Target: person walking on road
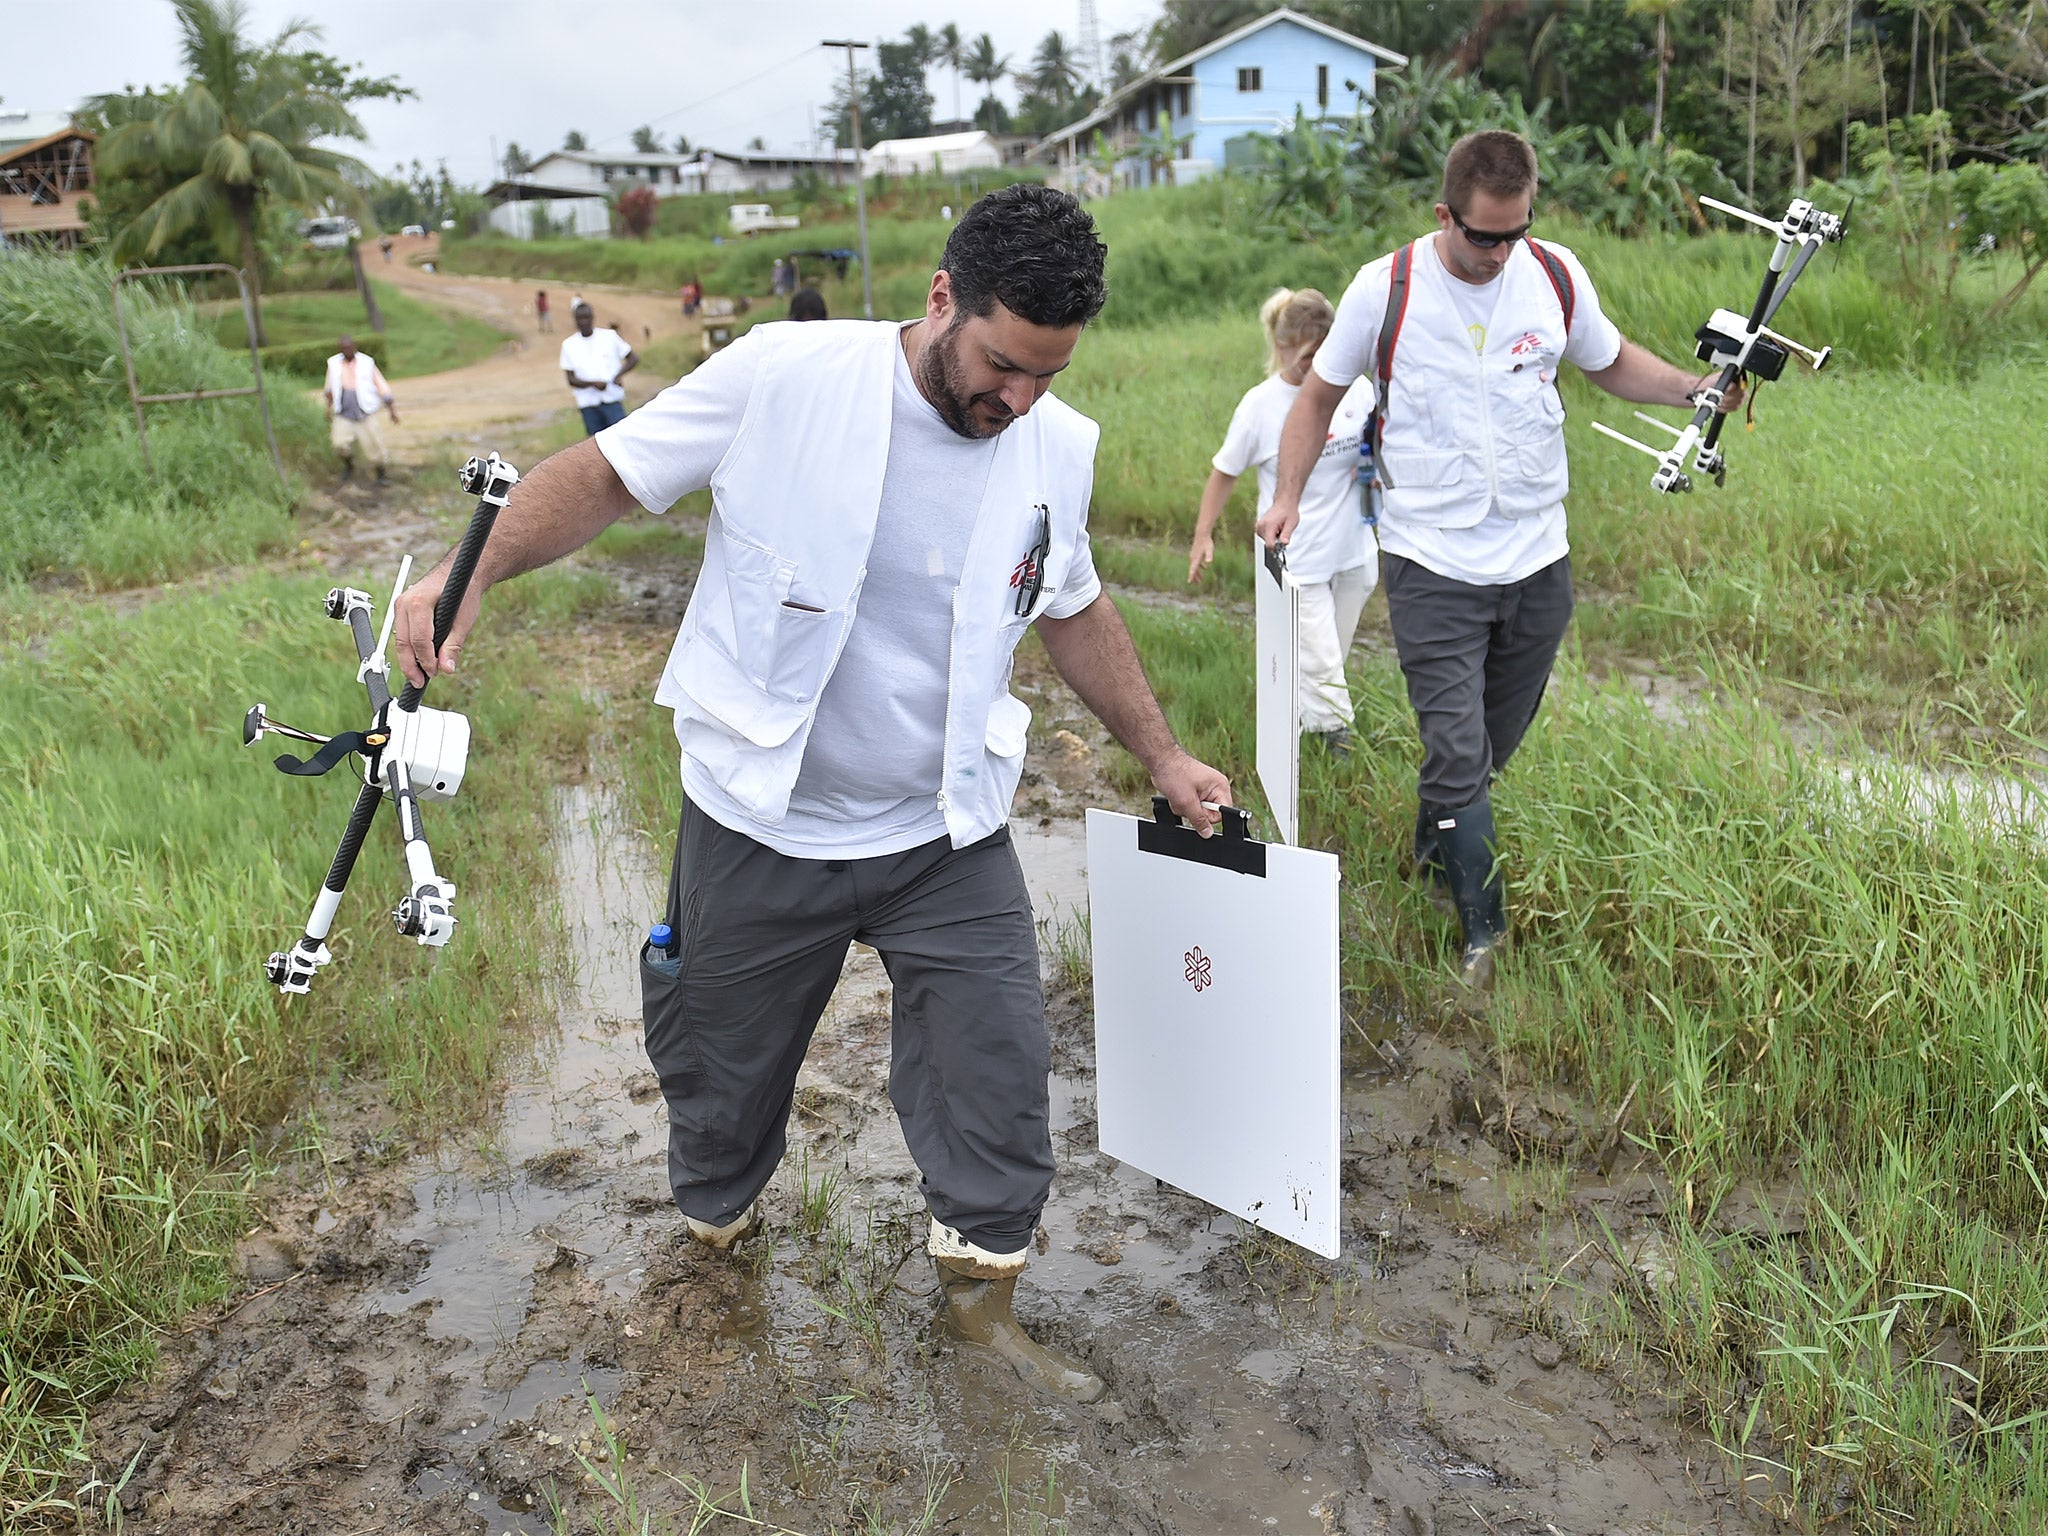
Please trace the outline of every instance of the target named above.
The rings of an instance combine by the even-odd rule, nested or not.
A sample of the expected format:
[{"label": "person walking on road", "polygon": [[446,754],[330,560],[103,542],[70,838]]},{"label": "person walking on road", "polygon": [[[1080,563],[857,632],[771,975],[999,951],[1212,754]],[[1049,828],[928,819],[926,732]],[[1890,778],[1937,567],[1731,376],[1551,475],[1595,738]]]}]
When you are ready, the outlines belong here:
[{"label": "person walking on road", "polygon": [[327,359],[322,401],[333,448],[341,458],[343,484],[352,480],[356,452],[360,449],[371,461],[377,483],[383,484],[387,477],[388,455],[375,419],[380,410],[387,411],[394,426],[399,422],[393,392],[372,357],[358,352],[353,336],[345,334],[338,338],[338,352]]},{"label": "person walking on road", "polygon": [[546,289],[537,290],[535,301],[535,309],[537,317],[537,328],[540,333],[549,333],[552,329],[549,300]]},{"label": "person walking on road", "polygon": [[[1357,481],[1360,447],[1372,403],[1371,382],[1361,379],[1343,396],[1301,499],[1301,522],[1287,548],[1287,567],[1300,586],[1300,712],[1303,734],[1318,737],[1335,756],[1347,755],[1354,715],[1344,668],[1366,601],[1377,580],[1377,550]],[[1273,503],[1283,425],[1335,315],[1329,300],[1316,289],[1282,290],[1270,296],[1259,314],[1268,345],[1268,377],[1240,399],[1204,489],[1190,553],[1188,581],[1195,583],[1214,559],[1213,531],[1240,474],[1256,466],[1260,515]]]},{"label": "person walking on road", "polygon": [[1027,181],[987,195],[953,228],[919,320],[762,325],[723,349],[624,422],[547,460],[517,487],[497,522],[444,650],[433,651],[433,613],[449,560],[402,597],[395,628],[397,661],[411,680],[452,668],[487,590],[582,545],[639,505],[658,511],[707,486],[715,492],[701,572],[656,698],[674,710],[685,798],[661,939],[640,950],[646,1046],[668,1103],[670,1188],[694,1239],[723,1250],[756,1231],[810,1038],[856,939],[879,950],[893,985],[891,1097],[919,1169],[949,1326],[1046,1391],[1092,1402],[1105,1384],[1082,1365],[1032,1341],[1011,1311],[1054,1174],[1049,1108],[1050,1049],[1032,907],[1008,828],[1032,712],[1008,691],[1014,648],[1034,627],[1056,669],[1146,769],[1173,809],[1207,836],[1230,783],[1182,749],[1154,698],[1128,632],[1094,570],[1086,524],[1098,427],[1047,392],[1104,302],[1104,249],[1085,210],[1069,195]]},{"label": "person walking on road", "polygon": [[1568,249],[1530,237],[1538,170],[1531,145],[1517,134],[1491,129],[1460,138],[1446,159],[1435,232],[1365,266],[1348,288],[1283,429],[1276,494],[1258,527],[1267,543],[1289,543],[1302,519],[1302,496],[1338,405],[1360,377],[1376,384],[1375,455],[1383,495],[1378,533],[1391,627],[1423,746],[1414,847],[1415,872],[1461,923],[1460,978],[1474,992],[1489,988],[1508,926],[1489,785],[1510,759],[1535,716],[1574,604],[1564,506],[1569,482],[1557,370],[1569,361],[1601,388],[1627,401],[1689,408],[1700,381],[1624,338],[1603,312],[1585,268]]},{"label": "person walking on road", "polygon": [[571,312],[577,330],[560,344],[559,365],[565,373],[589,437],[622,420],[625,415],[623,377],[638,365],[637,355],[615,328],[596,328],[592,306],[579,300]]}]

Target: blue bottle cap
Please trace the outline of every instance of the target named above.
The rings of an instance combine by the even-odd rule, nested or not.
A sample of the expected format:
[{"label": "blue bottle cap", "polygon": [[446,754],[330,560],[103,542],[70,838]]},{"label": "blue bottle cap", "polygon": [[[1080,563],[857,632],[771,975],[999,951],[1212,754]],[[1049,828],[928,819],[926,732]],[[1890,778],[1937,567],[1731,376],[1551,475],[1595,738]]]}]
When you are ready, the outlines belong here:
[{"label": "blue bottle cap", "polygon": [[649,933],[649,946],[666,951],[671,944],[672,932],[671,926],[663,922],[652,926]]}]

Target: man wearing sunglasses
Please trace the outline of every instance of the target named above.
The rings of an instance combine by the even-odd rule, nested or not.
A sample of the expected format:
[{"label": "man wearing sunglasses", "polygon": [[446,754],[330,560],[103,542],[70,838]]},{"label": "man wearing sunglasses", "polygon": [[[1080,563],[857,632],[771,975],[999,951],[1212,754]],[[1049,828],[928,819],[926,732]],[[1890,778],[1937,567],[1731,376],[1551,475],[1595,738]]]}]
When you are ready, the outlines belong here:
[{"label": "man wearing sunglasses", "polygon": [[400,600],[394,650],[409,680],[452,669],[485,589],[569,552],[640,506],[661,512],[692,491],[713,491],[703,565],[655,699],[675,710],[684,801],[662,937],[640,951],[646,1047],[668,1105],[671,1193],[696,1241],[726,1251],[761,1228],[803,1058],[855,940],[879,951],[893,986],[890,1093],[931,1214],[928,1241],[955,1333],[994,1350],[1035,1387],[1087,1402],[1105,1390],[1094,1373],[1028,1338],[1010,1303],[1050,1190],[1049,1044],[1032,907],[1007,825],[1032,711],[1009,691],[1014,648],[1034,625],[1053,664],[1188,822],[1207,835],[1230,785],[1175,740],[1092,562],[1087,526],[1097,426],[1048,392],[1105,300],[1105,250],[1086,211],[1070,195],[1025,182],[981,198],[953,229],[920,318],[907,323],[836,321],[759,326],[616,426],[543,462],[514,491],[483,552],[448,644],[434,653],[431,616],[448,561]]},{"label": "man wearing sunglasses", "polygon": [[1699,380],[1626,340],[1604,315],[1584,266],[1564,247],[1530,237],[1538,166],[1527,140],[1503,130],[1461,138],[1447,157],[1435,232],[1366,266],[1347,290],[1283,430],[1274,499],[1258,527],[1267,544],[1287,542],[1299,519],[1299,499],[1340,399],[1359,376],[1375,379],[1382,577],[1392,629],[1424,749],[1414,844],[1415,873],[1462,925],[1461,979],[1476,992],[1489,988],[1507,924],[1489,790],[1534,718],[1573,605],[1564,502],[1569,486],[1557,373],[1565,361],[1623,400],[1690,409]]}]

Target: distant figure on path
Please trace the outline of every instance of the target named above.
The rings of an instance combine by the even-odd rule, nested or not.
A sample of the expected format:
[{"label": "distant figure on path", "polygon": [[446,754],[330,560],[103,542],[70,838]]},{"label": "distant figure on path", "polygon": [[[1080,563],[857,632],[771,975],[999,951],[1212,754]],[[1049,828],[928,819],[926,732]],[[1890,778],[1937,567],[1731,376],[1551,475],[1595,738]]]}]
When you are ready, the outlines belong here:
[{"label": "distant figure on path", "polygon": [[794,294],[789,305],[788,318],[794,321],[805,321],[824,320],[828,318],[827,308],[820,292],[815,287],[805,287]]},{"label": "distant figure on path", "polygon": [[394,243],[389,233],[382,235],[379,241],[379,248],[386,264],[391,263]]},{"label": "distant figure on path", "polygon": [[615,329],[597,329],[591,305],[578,301],[571,312],[577,331],[563,340],[558,358],[582,415],[587,434],[592,436],[625,418],[623,377],[639,363],[636,353]]},{"label": "distant figure on path", "polygon": [[681,285],[680,292],[683,313],[685,317],[695,316],[701,307],[703,290],[700,283],[693,277]]},{"label": "distant figure on path", "polygon": [[551,333],[552,327],[548,294],[544,288],[537,291],[535,306],[539,333]]},{"label": "distant figure on path", "polygon": [[380,410],[388,410],[393,424],[399,423],[392,390],[373,359],[358,351],[352,334],[338,337],[338,352],[328,358],[322,398],[333,448],[341,458],[343,484],[352,479],[355,453],[359,446],[372,462],[378,484],[386,481],[387,453],[374,419]]}]

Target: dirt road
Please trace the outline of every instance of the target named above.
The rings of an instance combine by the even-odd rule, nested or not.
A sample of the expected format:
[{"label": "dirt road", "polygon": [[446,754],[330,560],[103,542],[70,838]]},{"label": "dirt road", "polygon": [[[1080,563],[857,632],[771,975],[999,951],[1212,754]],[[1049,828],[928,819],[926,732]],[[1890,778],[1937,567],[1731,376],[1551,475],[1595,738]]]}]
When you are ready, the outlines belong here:
[{"label": "dirt road", "polygon": [[[532,433],[559,421],[574,405],[558,362],[559,342],[573,328],[569,302],[578,292],[594,306],[598,325],[616,327],[630,344],[643,351],[650,343],[697,337],[697,321],[683,318],[677,298],[602,285],[574,285],[454,275],[428,269],[438,252],[437,237],[396,240],[391,263],[369,256],[371,274],[423,300],[467,313],[507,332],[515,339],[507,349],[482,363],[461,369],[403,380],[396,387],[402,424],[387,429],[394,454],[417,459],[438,439],[506,427]],[[626,379],[629,405],[636,406],[674,380],[644,364]],[[552,333],[538,332],[533,304],[536,291],[545,285],[552,305]]]},{"label": "dirt road", "polygon": [[[786,1162],[766,1197],[767,1233],[720,1257],[688,1243],[666,1194],[664,1108],[640,1047],[633,955],[664,886],[664,852],[624,811],[616,765],[601,761],[561,798],[555,843],[575,965],[556,1029],[539,1038],[494,1121],[417,1150],[395,1136],[372,1085],[354,1085],[317,1105],[328,1149],[264,1190],[263,1220],[237,1251],[247,1289],[167,1341],[158,1370],[97,1415],[92,1449],[132,1531],[240,1536],[639,1530],[642,1509],[687,1531],[1318,1532],[1363,1536],[1615,1536],[1766,1528],[1705,1439],[1663,1414],[1653,1372],[1621,1370],[1579,1319],[1583,1300],[1664,1284],[1657,1220],[1669,1193],[1572,1104],[1490,1070],[1483,1036],[1454,1018],[1360,1012],[1346,1036],[1344,1259],[1330,1264],[1271,1240],[1099,1153],[1095,1137],[1092,1030],[1081,945],[1083,806],[1120,804],[1100,729],[1028,644],[1017,683],[1037,716],[1014,828],[1045,936],[1053,1024],[1056,1185],[1018,1305],[1027,1319],[1109,1379],[1110,1397],[1087,1409],[1047,1402],[939,1328],[916,1175],[888,1100],[889,987],[873,954],[856,949],[800,1079]],[[587,688],[648,691],[695,576],[693,560],[644,554],[604,565],[622,596],[612,620],[588,635]],[[418,438],[533,423],[548,410],[552,358],[533,348],[436,380],[413,381]],[[516,285],[419,275],[415,288],[483,311]],[[349,512],[426,556],[418,518],[382,503]],[[376,545],[372,526],[336,547],[347,560]]]}]

